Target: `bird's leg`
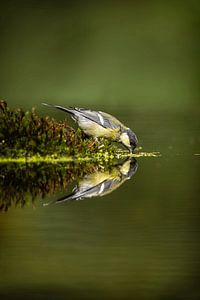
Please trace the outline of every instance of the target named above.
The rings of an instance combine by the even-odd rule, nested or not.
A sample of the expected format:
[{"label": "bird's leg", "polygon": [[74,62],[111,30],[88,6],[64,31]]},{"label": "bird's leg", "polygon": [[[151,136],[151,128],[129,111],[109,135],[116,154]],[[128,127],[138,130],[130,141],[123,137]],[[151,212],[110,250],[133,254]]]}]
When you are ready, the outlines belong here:
[{"label": "bird's leg", "polygon": [[95,137],[94,136],[93,141],[92,140],[90,146],[92,147],[95,143],[99,144],[99,141],[97,137]]}]

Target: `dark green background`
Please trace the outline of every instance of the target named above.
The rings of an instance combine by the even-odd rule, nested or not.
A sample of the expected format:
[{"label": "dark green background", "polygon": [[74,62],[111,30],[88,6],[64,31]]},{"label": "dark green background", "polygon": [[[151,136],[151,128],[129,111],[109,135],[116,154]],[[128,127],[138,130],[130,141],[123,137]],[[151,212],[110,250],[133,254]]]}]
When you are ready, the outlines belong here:
[{"label": "dark green background", "polygon": [[199,83],[198,79],[199,71],[198,57],[199,53],[199,26],[200,6],[199,1],[86,1],[79,2],[73,1],[11,1],[1,1],[0,11],[1,32],[0,36],[1,50],[0,63],[1,67],[0,78],[0,96],[14,106],[30,107],[39,104],[43,99],[47,101],[65,104],[99,107],[107,105],[128,108],[130,105],[135,108],[183,110],[193,105],[199,104]]}]

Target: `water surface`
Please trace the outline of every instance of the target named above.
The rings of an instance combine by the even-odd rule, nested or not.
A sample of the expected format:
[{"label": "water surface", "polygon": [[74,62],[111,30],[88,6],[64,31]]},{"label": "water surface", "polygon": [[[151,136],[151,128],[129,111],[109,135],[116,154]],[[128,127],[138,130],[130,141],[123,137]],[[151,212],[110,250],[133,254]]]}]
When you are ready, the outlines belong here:
[{"label": "water surface", "polygon": [[[198,153],[200,143],[195,111],[192,115],[188,114],[149,114],[145,120],[148,124],[148,130],[143,130],[144,126],[139,126],[144,120],[139,113],[135,121],[138,128],[142,128],[138,135],[145,150],[156,150],[161,151],[162,157],[145,157],[137,158],[138,169],[132,178],[111,193],[102,197],[96,197],[54,205],[43,206],[43,203],[50,202],[70,192],[76,183],[77,179],[60,183],[59,178],[64,179],[63,172],[59,173],[55,168],[51,170],[52,178],[45,178],[46,182],[55,179],[54,188],[40,185],[40,191],[32,202],[29,190],[25,195],[30,201],[22,208],[13,206],[9,208],[7,212],[0,215],[1,237],[1,251],[0,258],[1,272],[0,293],[3,300],[12,297],[23,299],[31,296],[31,299],[148,299],[197,299],[199,294],[198,282],[199,276],[199,172],[200,162]],[[20,189],[20,181],[18,185],[10,187],[17,193]],[[37,184],[37,180],[33,177],[32,187]],[[160,117],[163,125],[159,127]]]}]

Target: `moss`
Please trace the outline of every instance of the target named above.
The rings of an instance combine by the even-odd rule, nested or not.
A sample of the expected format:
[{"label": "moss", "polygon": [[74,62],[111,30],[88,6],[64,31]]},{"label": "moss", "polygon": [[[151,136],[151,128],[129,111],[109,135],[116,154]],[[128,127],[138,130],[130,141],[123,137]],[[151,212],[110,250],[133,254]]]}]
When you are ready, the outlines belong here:
[{"label": "moss", "polygon": [[[129,151],[120,149],[113,143],[106,139],[102,138],[97,142],[92,138],[86,137],[84,133],[79,129],[76,130],[71,127],[64,121],[58,121],[49,117],[41,117],[36,114],[35,110],[24,112],[22,109],[10,110],[6,102],[1,99],[0,104],[0,163],[5,162],[21,162],[28,161],[32,162],[41,161],[51,162],[62,161],[68,161],[76,159],[88,161],[89,160],[108,161],[117,158],[129,156]],[[133,156],[150,156],[158,155],[153,153],[151,154],[140,153],[136,152]]]},{"label": "moss", "polygon": [[24,112],[23,110],[19,109],[11,111],[5,101],[0,101],[0,136],[1,156],[12,157],[28,157],[37,154],[42,156],[55,154],[58,155],[73,155],[80,152],[84,152],[88,149],[94,151],[96,145],[92,139],[83,139],[83,134],[79,129],[76,131],[64,122],[58,121],[48,117],[43,118],[37,115],[34,109],[30,112]]},{"label": "moss", "polygon": [[[47,117],[44,118],[37,115],[34,109],[30,112],[24,112],[23,110],[19,109],[11,111],[5,101],[0,101],[0,143],[1,151],[0,156],[12,158],[31,157],[35,155],[42,156],[78,156],[76,155],[86,156],[99,150],[99,143],[95,142],[94,139],[86,137],[80,129],[75,130],[69,126],[66,122],[60,121],[56,121],[55,119]],[[103,144],[105,149],[111,153],[115,150],[115,147],[110,145],[109,141],[102,139],[101,141]]]},{"label": "moss", "polygon": [[10,110],[6,102],[2,100],[0,102],[0,163],[9,162],[52,162],[77,160],[82,161],[94,160],[101,161],[108,161],[117,158],[117,159],[129,156],[133,156],[137,157],[144,156],[157,156],[160,154],[156,152],[149,153],[141,152],[140,153],[141,147],[136,149],[134,154],[129,154],[129,151],[121,149],[113,143],[106,139],[102,138],[97,142],[92,138],[86,137],[84,133],[79,129],[76,130],[71,127],[64,121],[58,121],[49,117],[41,117],[37,115],[34,108],[30,111],[24,112],[22,109]]}]

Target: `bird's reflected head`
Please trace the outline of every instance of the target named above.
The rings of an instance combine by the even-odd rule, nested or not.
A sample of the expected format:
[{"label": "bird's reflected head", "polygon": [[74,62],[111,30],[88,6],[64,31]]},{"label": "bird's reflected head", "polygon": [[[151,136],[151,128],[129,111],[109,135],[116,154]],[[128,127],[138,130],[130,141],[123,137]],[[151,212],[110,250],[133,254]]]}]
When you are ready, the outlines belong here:
[{"label": "bird's reflected head", "polygon": [[133,158],[129,158],[124,161],[120,166],[120,173],[128,179],[130,178],[136,173],[138,165],[136,159],[132,157]]}]

